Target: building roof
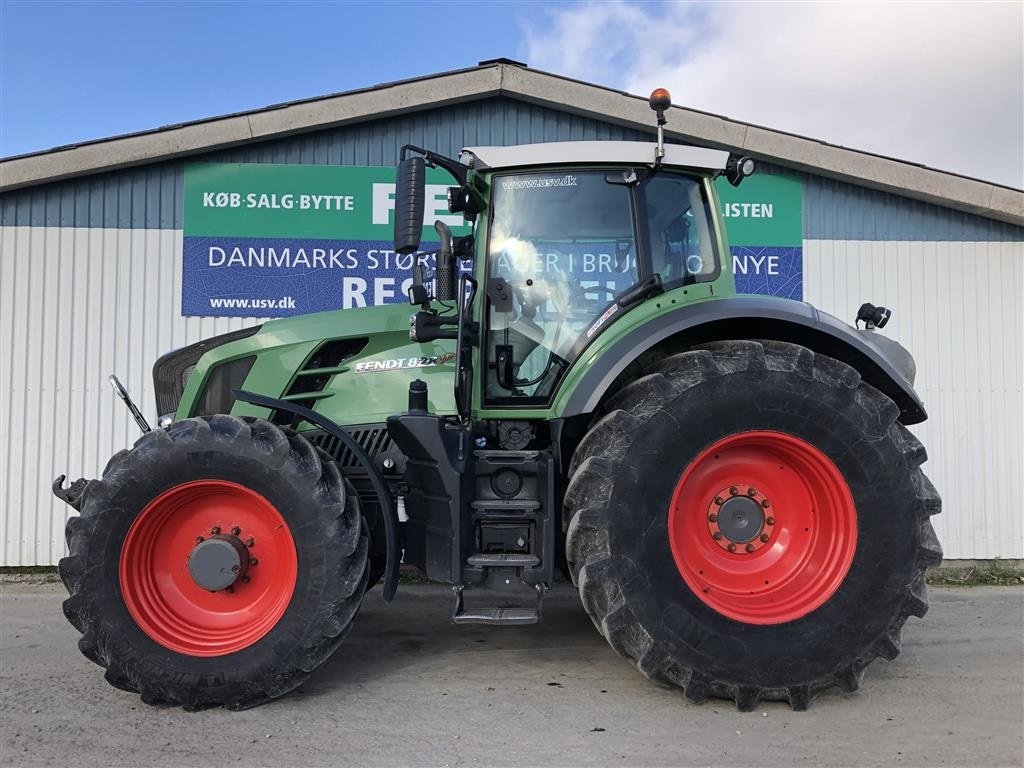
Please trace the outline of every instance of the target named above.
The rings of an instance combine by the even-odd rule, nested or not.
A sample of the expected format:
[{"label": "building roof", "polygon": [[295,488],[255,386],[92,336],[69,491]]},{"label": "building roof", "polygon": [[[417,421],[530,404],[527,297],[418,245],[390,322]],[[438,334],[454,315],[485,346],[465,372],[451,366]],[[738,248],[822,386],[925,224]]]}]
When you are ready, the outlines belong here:
[{"label": "building roof", "polygon": [[[293,102],[136,133],[70,145],[0,160],[0,192],[81,176],[180,158],[220,149],[495,96],[503,96],[636,129],[653,131],[654,121],[645,97],[531,69],[509,59],[494,59],[474,67]],[[737,151],[787,167],[1024,226],[1024,191],[998,184],[686,108],[674,105],[667,113],[666,138],[728,151]]]}]

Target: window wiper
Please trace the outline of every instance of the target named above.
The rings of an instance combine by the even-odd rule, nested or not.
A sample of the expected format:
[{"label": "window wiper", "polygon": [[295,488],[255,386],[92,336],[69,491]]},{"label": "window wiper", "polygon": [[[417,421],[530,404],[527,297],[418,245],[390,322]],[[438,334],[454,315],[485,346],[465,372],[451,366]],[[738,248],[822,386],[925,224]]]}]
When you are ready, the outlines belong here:
[{"label": "window wiper", "polygon": [[653,295],[663,292],[663,282],[660,274],[656,273],[628,288],[616,297],[615,302],[620,308],[626,308],[642,301]]}]

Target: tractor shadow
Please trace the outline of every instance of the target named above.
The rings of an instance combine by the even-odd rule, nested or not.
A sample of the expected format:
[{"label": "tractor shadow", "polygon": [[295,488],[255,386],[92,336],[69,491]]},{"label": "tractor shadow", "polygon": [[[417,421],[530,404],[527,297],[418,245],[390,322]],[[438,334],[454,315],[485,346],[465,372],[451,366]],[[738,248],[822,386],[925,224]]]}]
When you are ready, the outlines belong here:
[{"label": "tractor shadow", "polygon": [[[401,584],[395,599],[390,605],[383,602],[379,587],[368,593],[349,634],[337,651],[297,692],[301,695],[315,696],[354,686],[374,685],[385,679],[402,679],[410,675],[443,677],[447,670],[499,663],[507,667],[521,663],[525,669],[533,659],[565,656],[602,658],[616,667],[621,661],[598,633],[581,605],[576,591],[568,583],[560,582],[546,595],[543,621],[537,625],[500,627],[481,625],[453,625],[450,620],[453,598],[450,588],[443,585]],[[487,603],[488,594],[467,594],[467,604]]]},{"label": "tractor shadow", "polygon": [[[631,662],[617,655],[598,632],[584,610],[575,589],[568,582],[557,582],[545,597],[543,622],[529,626],[453,625],[450,620],[453,599],[450,587],[434,584],[402,584],[392,604],[384,604],[379,587],[368,594],[350,632],[336,652],[296,691],[272,704],[325,707],[342,712],[348,706],[374,711],[408,700],[430,700],[435,714],[447,712],[451,706],[490,706],[497,696],[522,708],[526,699],[543,708],[558,699],[556,694],[574,691],[591,703],[615,699],[628,715],[635,708],[666,707],[673,711],[685,711],[702,722],[728,712],[746,723],[753,715],[736,711],[731,701],[712,700],[704,704],[689,703],[679,690],[657,686],[637,671]],[[849,712],[847,708],[881,699],[902,689],[903,680],[920,664],[912,640],[899,662],[877,662],[868,668],[862,691],[847,695],[834,688],[818,697],[811,712]],[[764,701],[756,709],[761,713],[768,711],[799,718],[784,701]],[[468,606],[486,605],[487,593],[467,594]]]}]

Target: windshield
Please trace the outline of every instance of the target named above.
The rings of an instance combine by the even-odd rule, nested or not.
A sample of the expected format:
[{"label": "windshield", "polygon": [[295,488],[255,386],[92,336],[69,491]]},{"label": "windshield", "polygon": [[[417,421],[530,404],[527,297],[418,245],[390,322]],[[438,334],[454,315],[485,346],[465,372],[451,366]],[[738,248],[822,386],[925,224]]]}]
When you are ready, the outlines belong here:
[{"label": "windshield", "polygon": [[[659,272],[665,282],[711,279],[717,271],[706,203],[699,178],[663,172],[638,183],[636,171],[611,171],[579,171],[499,176],[494,180],[488,250],[485,400],[490,404],[535,404],[546,401],[569,365],[589,341],[622,310],[615,303],[616,297],[651,273]],[[650,256],[645,269],[638,263],[638,240]]]}]

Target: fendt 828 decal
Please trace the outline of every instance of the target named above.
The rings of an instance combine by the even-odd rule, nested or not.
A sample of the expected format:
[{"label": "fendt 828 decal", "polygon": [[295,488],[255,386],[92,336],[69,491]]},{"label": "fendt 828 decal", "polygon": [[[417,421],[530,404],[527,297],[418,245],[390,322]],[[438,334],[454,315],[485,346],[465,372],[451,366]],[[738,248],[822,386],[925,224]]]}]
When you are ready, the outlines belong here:
[{"label": "fendt 828 decal", "polygon": [[358,363],[355,368],[355,373],[374,373],[406,369],[431,367],[448,363],[454,360],[455,353],[446,353],[440,356],[414,357],[366,361]]}]

